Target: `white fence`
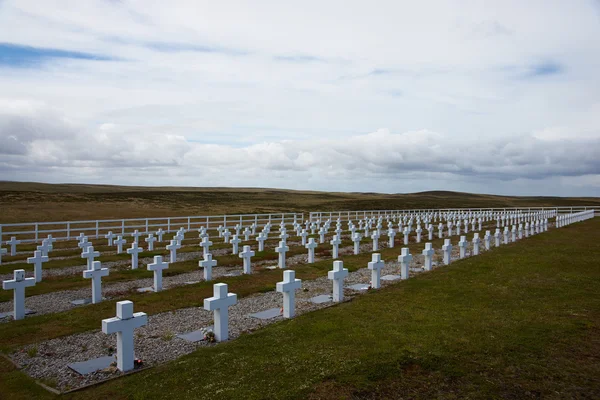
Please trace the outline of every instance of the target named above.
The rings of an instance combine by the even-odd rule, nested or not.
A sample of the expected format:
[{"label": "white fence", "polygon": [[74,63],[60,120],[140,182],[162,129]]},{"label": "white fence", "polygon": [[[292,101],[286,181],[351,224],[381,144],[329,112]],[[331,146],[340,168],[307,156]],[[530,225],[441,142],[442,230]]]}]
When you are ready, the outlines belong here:
[{"label": "white fence", "polygon": [[161,229],[166,232],[175,231],[182,227],[187,230],[199,229],[202,225],[208,229],[215,229],[220,225],[231,228],[238,224],[245,227],[254,223],[258,225],[268,223],[266,222],[292,224],[296,221],[301,222],[303,218],[303,213],[275,213],[271,214],[249,214],[175,217],[128,219],[48,222],[39,222],[0,224],[0,243],[4,242],[6,238],[15,237],[23,242],[39,242],[50,234],[58,240],[64,240],[73,239],[81,233],[89,237],[99,238],[111,231],[116,235],[130,233],[136,230],[147,234]]},{"label": "white fence", "polygon": [[342,221],[363,219],[368,217],[373,218],[384,217],[400,214],[446,213],[459,212],[489,212],[506,214],[515,212],[526,213],[533,213],[545,211],[555,211],[557,214],[570,213],[568,214],[594,209],[594,206],[565,206],[563,207],[533,207],[511,208],[456,208],[434,209],[416,209],[394,210],[372,210],[350,211],[340,211],[310,212],[309,217],[311,222],[320,220],[323,221],[329,219],[333,221],[337,220],[338,218]]}]

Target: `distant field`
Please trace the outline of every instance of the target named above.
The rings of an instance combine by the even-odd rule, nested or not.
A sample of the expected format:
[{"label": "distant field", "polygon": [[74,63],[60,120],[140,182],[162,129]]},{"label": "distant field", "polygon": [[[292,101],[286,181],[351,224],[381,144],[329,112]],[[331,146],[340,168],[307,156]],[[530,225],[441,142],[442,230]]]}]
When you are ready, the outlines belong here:
[{"label": "distant field", "polygon": [[403,194],[350,193],[282,190],[278,189],[242,188],[137,187],[97,185],[50,184],[15,182],[0,182],[0,223],[43,221],[178,216],[250,213],[328,211],[333,210],[359,210],[470,207],[513,207],[587,205],[600,207],[600,198],[530,197],[500,196],[441,191]]}]

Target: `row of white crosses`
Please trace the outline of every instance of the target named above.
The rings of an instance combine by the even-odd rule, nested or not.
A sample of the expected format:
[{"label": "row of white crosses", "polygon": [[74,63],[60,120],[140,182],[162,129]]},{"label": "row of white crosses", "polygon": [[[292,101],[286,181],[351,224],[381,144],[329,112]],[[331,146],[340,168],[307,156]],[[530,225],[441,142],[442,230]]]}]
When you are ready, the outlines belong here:
[{"label": "row of white crosses", "polygon": [[[87,240],[84,234],[80,234],[79,246],[82,250],[82,257],[87,259],[87,269],[84,273],[84,277],[92,279],[92,299],[93,303],[101,302],[101,277],[108,275],[108,269],[101,267],[101,263],[93,260],[100,255]],[[53,240],[50,235],[27,262],[35,264],[33,283],[41,281],[41,264],[49,259],[47,254],[52,248]],[[203,228],[201,235],[204,245],[204,260],[200,261],[200,266],[204,268],[205,279],[210,281],[212,268],[216,265],[216,261],[212,259],[207,247],[213,243],[208,241],[208,236]],[[156,256],[153,262],[146,267],[154,273],[154,291],[162,291],[162,271],[168,267],[168,263],[163,262],[162,256]],[[282,240],[276,250],[279,254],[279,268],[285,268],[285,253],[290,250],[285,241],[288,236],[282,223],[280,231]],[[180,248],[184,232],[183,227],[166,248],[171,252],[170,257],[171,262],[176,261],[176,250]],[[131,234],[134,239],[132,246],[127,252],[132,255],[132,269],[137,268],[137,255],[143,250],[137,246],[140,233],[135,231]],[[547,219],[530,224],[525,223],[525,236],[547,230]],[[239,254],[243,261],[244,273],[251,273],[251,258],[255,253],[251,251],[249,246],[244,246],[244,251]],[[338,219],[336,234],[330,243],[333,247],[333,257],[337,259],[341,231]],[[305,246],[309,249],[308,263],[314,262],[314,249],[318,246],[312,237]],[[451,243],[448,238],[443,247],[445,265],[450,262]],[[572,221],[585,219],[593,217],[593,209],[570,217]],[[15,301],[15,319],[22,316],[24,312],[24,298],[21,302]],[[378,243],[381,221],[377,221],[377,228],[372,237],[374,241],[373,246],[375,252],[378,248]],[[517,228],[513,226],[511,239],[515,242],[517,236],[522,239],[522,224]],[[352,238],[354,242],[354,253],[358,254],[361,237],[359,233],[355,233]],[[8,287],[12,288],[13,282],[22,276],[25,283],[24,270],[17,270],[14,274],[15,279],[8,281]],[[473,241],[473,254],[477,256],[480,242],[479,234],[475,234]],[[463,258],[466,251],[466,240],[462,237],[459,243],[460,251],[460,257]],[[393,247],[395,231],[391,228],[387,231],[390,238],[390,247]],[[11,248],[11,254],[16,251],[13,247],[20,243],[13,237],[10,242]],[[266,239],[270,229],[270,223],[263,230],[260,236]],[[329,220],[321,228],[319,234],[324,236],[329,226]],[[500,232],[498,228],[495,234],[496,246],[500,246]],[[508,227],[504,229],[504,243],[509,243]],[[487,230],[485,240],[486,248],[489,248],[490,234]],[[155,240],[151,233],[146,240],[151,247]],[[125,241],[119,236],[115,244],[120,247]],[[404,229],[406,245],[410,225]],[[417,229],[417,242],[420,242],[420,225]],[[403,267],[401,271],[402,276],[408,275],[407,269]],[[364,228],[368,229],[374,221],[367,221]],[[428,227],[430,238],[433,230],[431,224]],[[108,233],[107,239],[112,242],[112,233]],[[426,246],[426,251],[431,251],[430,242]],[[15,291],[15,296],[19,297],[22,291]],[[157,233],[162,240],[162,233],[160,229]],[[262,243],[259,239],[259,252]],[[408,256],[404,252],[400,257]],[[250,234],[246,228],[245,235]],[[426,257],[426,270],[428,262]],[[237,252],[234,246],[234,254]],[[317,229],[314,224],[312,228]]]}]

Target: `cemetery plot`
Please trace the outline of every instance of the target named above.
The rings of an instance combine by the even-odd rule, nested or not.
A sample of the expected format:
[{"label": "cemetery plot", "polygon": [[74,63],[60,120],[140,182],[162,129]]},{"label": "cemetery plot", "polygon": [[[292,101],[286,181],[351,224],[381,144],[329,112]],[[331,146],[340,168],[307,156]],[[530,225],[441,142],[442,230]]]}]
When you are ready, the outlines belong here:
[{"label": "cemetery plot", "polygon": [[[242,225],[218,230],[222,243],[228,245],[221,249],[210,249],[207,239],[211,236],[205,229],[200,233],[204,246],[195,251],[184,251],[182,244],[187,233],[184,228],[179,229],[166,248],[170,254],[167,263],[160,254],[142,262],[153,275],[148,292],[155,292],[144,303],[147,309],[153,302],[164,309],[147,317],[145,313],[134,314],[131,301],[117,302],[117,316],[103,320],[103,332],[110,335],[117,332],[116,346],[117,358],[116,370],[124,372],[134,369],[136,356],[144,360],[144,367],[175,358],[192,351],[199,345],[208,345],[238,337],[241,332],[250,332],[265,324],[331,305],[369,290],[394,283],[397,276],[404,280],[438,265],[447,265],[456,260],[470,256],[477,243],[473,234],[473,243],[461,234],[460,218],[454,224],[449,222],[448,237],[434,242],[436,249],[420,243],[422,230],[417,221],[405,215],[397,228],[403,232],[402,238],[395,238],[392,227],[387,230],[389,240],[382,240],[383,220],[359,221],[366,239],[350,241],[358,238],[356,226],[350,223],[345,234],[339,220],[333,230],[333,221],[307,223],[303,229],[298,223],[293,230],[301,239],[297,242],[288,241],[290,236],[282,223],[277,234],[275,226],[264,226],[259,235],[277,242],[271,261],[278,269],[270,271],[264,270],[266,259],[253,264],[251,257],[260,257],[264,251],[257,256],[247,245],[240,251]],[[235,283],[238,278],[250,282],[279,275],[275,292],[247,291],[240,299],[223,283],[215,283],[213,297],[204,297],[204,307],[210,318],[203,314],[195,320],[193,325],[174,319],[174,313],[195,309],[186,307],[185,302],[178,305],[164,303],[168,296],[156,297],[163,289],[163,273],[170,271],[170,265],[184,264],[189,261],[179,260],[178,250],[195,262],[200,258],[199,266],[204,270],[178,274],[179,281],[165,290],[191,293],[196,286],[206,288],[209,280],[223,276]],[[101,256],[82,234],[78,241],[82,250],[81,257],[88,261],[83,275],[92,281],[92,302],[104,306],[101,279],[112,276],[95,258]],[[72,374],[74,369],[91,368],[70,351],[67,357],[54,357],[52,361],[60,376],[50,376],[62,382],[61,389],[76,385]],[[157,341],[143,332],[163,326],[158,335],[165,340],[186,343],[180,346],[175,344],[171,355],[156,355]],[[93,344],[96,332],[68,336],[41,342],[48,350],[45,354],[55,354],[52,346],[72,346],[74,338],[82,337]],[[134,272],[140,261],[140,235],[133,230],[131,238],[134,242],[129,249],[129,269]],[[218,251],[236,262],[237,268],[227,271],[210,262],[214,253]],[[86,376],[86,382],[101,380],[116,373],[113,365]],[[84,353],[94,362],[104,362],[114,354],[101,354],[104,350],[97,346],[90,354]],[[24,318],[24,290],[19,290],[19,300],[14,302],[17,317]],[[286,270],[281,281],[281,269],[296,267],[304,274],[312,269],[312,279],[296,279],[294,270]],[[384,263],[382,257],[371,257],[370,253],[375,250],[384,253],[385,257],[400,253],[397,263]],[[36,376],[35,367],[25,359],[16,357],[20,365],[27,365],[32,376]],[[334,261],[331,269],[331,260],[343,256],[350,262],[351,269],[345,268],[343,260]],[[545,231],[545,224],[536,222],[533,235]],[[505,224],[505,230],[511,222],[519,222],[515,215],[510,221],[497,220],[497,225]],[[395,250],[396,240],[406,243],[406,247]],[[138,336],[147,338],[147,342],[134,338],[134,329],[140,332]],[[31,354],[32,345],[24,346],[22,353]],[[503,242],[496,245],[503,246],[510,243],[505,232]],[[252,233],[248,227],[243,237],[251,239]],[[52,250],[42,247],[37,257]],[[43,370],[38,377],[48,379],[48,372]],[[517,240],[517,229],[513,228],[512,242]],[[469,225],[466,221],[461,230],[468,232]],[[571,223],[585,216],[572,216]],[[155,326],[145,327],[148,318]],[[139,286],[142,280],[128,281]],[[35,278],[30,278],[30,286],[35,286]],[[387,226],[394,226],[393,220],[387,220]],[[311,235],[301,235],[309,228]],[[15,284],[24,280],[14,277]],[[8,281],[6,289],[14,289]],[[201,332],[204,340],[193,340],[199,337]],[[51,364],[50,360],[44,360],[43,365]],[[213,327],[211,331],[202,330],[209,326]],[[163,329],[168,323],[172,330]],[[430,223],[429,232],[435,231]],[[199,283],[189,285],[194,279]],[[169,307],[180,308],[174,312]],[[64,293],[60,291],[46,294]]]}]

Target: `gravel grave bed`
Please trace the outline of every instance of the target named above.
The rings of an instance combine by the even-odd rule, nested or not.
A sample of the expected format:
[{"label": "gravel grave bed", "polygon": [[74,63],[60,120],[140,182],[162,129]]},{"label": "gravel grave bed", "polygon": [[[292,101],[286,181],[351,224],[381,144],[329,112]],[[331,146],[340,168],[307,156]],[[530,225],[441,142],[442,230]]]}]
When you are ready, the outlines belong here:
[{"label": "gravel grave bed", "polygon": [[[12,360],[25,372],[31,376],[62,391],[68,390],[122,375],[116,368],[112,367],[81,376],[66,366],[70,363],[84,361],[109,355],[116,350],[116,334],[107,335],[98,330],[51,340],[23,347],[11,355]],[[192,343],[175,336],[211,326],[213,322],[213,314],[201,308],[191,307],[148,316],[148,325],[137,329],[134,337],[136,356],[144,361],[144,367],[149,367],[167,362],[192,352],[200,347],[218,345],[204,341]],[[250,317],[248,314],[282,306],[282,295],[274,291],[259,293],[238,300],[238,303],[229,309],[229,330],[230,340],[237,338],[243,333],[250,333],[263,326],[283,320],[281,315],[266,320]],[[332,282],[324,276],[313,280],[302,282],[302,288],[296,292],[296,316],[334,305],[332,301],[318,304],[313,303],[310,298],[320,295],[332,295]],[[345,281],[344,286],[360,283],[370,284],[371,271],[366,268],[362,268],[349,274]],[[412,276],[425,272],[422,267],[424,256],[415,253],[410,274]],[[385,262],[381,275],[400,274],[398,261]],[[178,281],[165,282],[165,286],[183,284],[183,280],[201,280],[201,271],[196,271],[183,278]],[[356,291],[346,287],[344,290],[345,302],[366,291]],[[441,266],[442,252],[439,248],[433,257],[434,269]],[[214,271],[215,278],[229,272],[235,268],[223,268],[217,273],[217,267]],[[458,247],[453,246],[452,259],[458,259]],[[381,281],[382,287],[402,281]],[[291,258],[305,259],[307,255],[298,255]],[[135,312],[144,311],[136,308]]]}]

